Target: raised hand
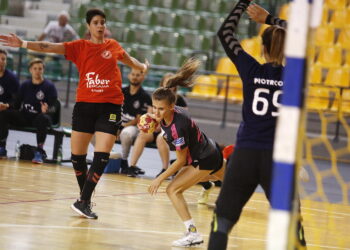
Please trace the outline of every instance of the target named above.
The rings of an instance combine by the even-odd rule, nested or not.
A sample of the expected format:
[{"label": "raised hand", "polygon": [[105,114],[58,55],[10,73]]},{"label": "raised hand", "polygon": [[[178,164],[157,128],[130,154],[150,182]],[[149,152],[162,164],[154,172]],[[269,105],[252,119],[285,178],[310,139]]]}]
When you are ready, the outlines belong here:
[{"label": "raised hand", "polygon": [[144,62],[145,69],[142,71],[144,74],[145,76],[148,72],[148,68],[149,70],[150,64],[149,62],[146,58],[145,60],[145,64]]},{"label": "raised hand", "polygon": [[247,9],[247,12],[250,18],[254,21],[261,24],[264,24],[268,15],[269,15],[269,12],[265,10],[265,9],[260,6],[256,4],[250,4]]},{"label": "raised hand", "polygon": [[13,47],[21,47],[23,40],[22,40],[16,35],[12,33],[9,34],[11,35],[0,35],[0,44],[4,46]]}]

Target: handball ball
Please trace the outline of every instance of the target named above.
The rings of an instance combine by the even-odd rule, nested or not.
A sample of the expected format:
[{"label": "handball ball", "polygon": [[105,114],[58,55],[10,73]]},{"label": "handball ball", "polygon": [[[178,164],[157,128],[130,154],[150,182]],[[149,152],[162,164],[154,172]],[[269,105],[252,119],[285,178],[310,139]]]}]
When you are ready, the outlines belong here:
[{"label": "handball ball", "polygon": [[138,123],[138,128],[142,131],[150,134],[154,132],[158,125],[158,122],[149,115],[147,114],[145,114],[141,116]]}]

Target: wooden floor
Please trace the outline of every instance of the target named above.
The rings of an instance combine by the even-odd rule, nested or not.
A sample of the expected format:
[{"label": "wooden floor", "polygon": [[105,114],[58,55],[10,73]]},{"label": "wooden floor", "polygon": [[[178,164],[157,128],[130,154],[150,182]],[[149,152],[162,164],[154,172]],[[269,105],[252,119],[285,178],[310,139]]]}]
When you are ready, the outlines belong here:
[{"label": "wooden floor", "polygon": [[[171,242],[182,236],[184,227],[164,193],[164,189],[155,197],[151,197],[146,191],[150,179],[130,178],[119,175],[104,175],[99,183],[93,200],[96,204],[94,210],[99,216],[99,220],[89,220],[78,217],[69,207],[78,196],[77,184],[71,168],[53,165],[33,165],[28,162],[18,162],[7,160],[0,160],[0,249],[152,249],[177,249],[171,247]],[[302,201],[302,209],[306,234],[308,242],[308,249],[350,249],[350,207],[307,201]],[[230,234],[229,249],[264,249],[266,243],[265,239],[267,215],[269,206],[263,194],[257,192],[247,205],[239,222]],[[197,205],[196,201],[200,190],[200,186],[196,186],[187,191],[186,196],[191,212],[199,230],[203,235],[207,244],[208,236],[213,207],[219,188],[215,189],[210,198],[211,206]],[[207,248],[205,243],[202,248]]]}]

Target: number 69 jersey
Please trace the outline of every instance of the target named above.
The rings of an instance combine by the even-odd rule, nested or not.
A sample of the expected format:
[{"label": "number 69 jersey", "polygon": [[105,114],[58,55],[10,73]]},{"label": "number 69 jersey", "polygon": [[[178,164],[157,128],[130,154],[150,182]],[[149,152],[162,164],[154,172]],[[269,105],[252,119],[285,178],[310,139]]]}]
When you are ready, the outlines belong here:
[{"label": "number 69 jersey", "polygon": [[240,51],[235,59],[235,63],[243,83],[243,99],[242,116],[243,120],[240,125],[237,135],[237,141],[236,146],[243,148],[272,149],[273,145],[276,123],[276,119],[278,115],[278,109],[280,106],[283,85],[282,76],[283,66],[276,66],[270,63],[262,64],[262,65],[244,51]]}]

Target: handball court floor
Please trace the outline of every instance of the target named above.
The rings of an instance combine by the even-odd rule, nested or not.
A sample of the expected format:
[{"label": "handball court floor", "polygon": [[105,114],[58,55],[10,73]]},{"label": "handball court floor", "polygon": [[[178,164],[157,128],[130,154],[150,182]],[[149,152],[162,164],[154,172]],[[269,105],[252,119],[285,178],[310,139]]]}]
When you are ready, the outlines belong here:
[{"label": "handball court floor", "polygon": [[[171,247],[171,242],[181,237],[184,231],[184,227],[164,192],[165,182],[155,197],[150,196],[147,192],[147,187],[160,168],[159,156],[155,149],[146,149],[140,160],[140,167],[146,170],[146,175],[142,178],[132,178],[117,174],[106,174],[101,178],[93,198],[96,205],[93,209],[99,216],[98,220],[90,220],[79,217],[69,207],[78,198],[78,186],[70,164],[62,166],[50,164],[35,165],[30,162],[7,159],[0,160],[0,249],[151,249],[183,249]],[[338,204],[333,204],[306,200],[302,200],[302,212],[308,245],[308,249],[350,249],[350,207]],[[230,234],[228,249],[265,249],[266,241],[265,239],[269,205],[263,194],[258,189],[244,209],[240,220]],[[199,232],[203,235],[205,242],[200,248],[205,249],[207,244],[214,203],[220,188],[215,188],[211,194],[208,205],[198,205],[197,200],[201,187],[197,185],[184,193],[192,215],[197,225]],[[35,138],[34,134],[10,131],[8,143],[8,155],[13,157],[16,140],[35,145]],[[70,155],[69,138],[65,138],[63,152],[64,159]],[[50,156],[52,151],[52,138],[49,136],[45,147]],[[88,158],[92,156],[92,146],[89,150]],[[116,151],[121,148],[117,144]]]}]

